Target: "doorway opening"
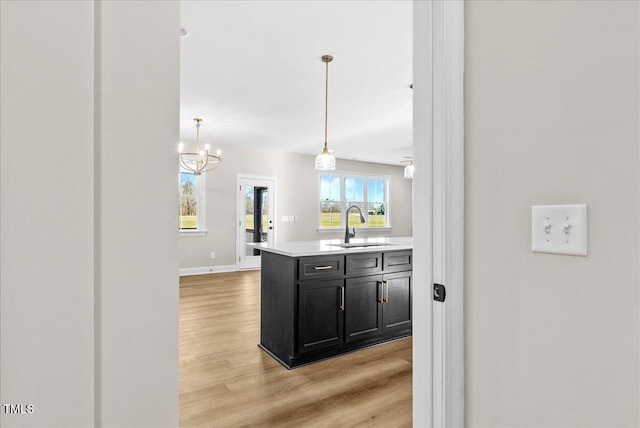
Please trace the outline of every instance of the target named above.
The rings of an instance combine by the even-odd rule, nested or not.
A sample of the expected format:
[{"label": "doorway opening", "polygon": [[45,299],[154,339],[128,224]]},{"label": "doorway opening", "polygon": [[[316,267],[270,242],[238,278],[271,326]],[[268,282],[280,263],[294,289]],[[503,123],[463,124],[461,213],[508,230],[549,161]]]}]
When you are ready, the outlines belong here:
[{"label": "doorway opening", "polygon": [[257,244],[262,243],[273,244],[275,237],[274,221],[276,182],[275,177],[238,176],[237,245],[237,269],[255,269],[260,268],[260,250],[247,244]]}]

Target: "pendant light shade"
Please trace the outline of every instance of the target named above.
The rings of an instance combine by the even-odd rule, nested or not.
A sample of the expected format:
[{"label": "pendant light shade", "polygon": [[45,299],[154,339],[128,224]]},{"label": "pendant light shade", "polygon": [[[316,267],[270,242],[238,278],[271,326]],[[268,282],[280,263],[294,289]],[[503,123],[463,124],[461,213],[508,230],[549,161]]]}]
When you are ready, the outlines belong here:
[{"label": "pendant light shade", "polygon": [[327,133],[328,111],[328,65],[334,58],[330,55],[325,55],[320,58],[326,63],[325,86],[325,130],[324,147],[321,153],[315,158],[315,169],[324,171],[335,170],[336,164],[335,157],[330,152],[327,145]]},{"label": "pendant light shade", "polygon": [[415,168],[415,167],[413,163],[411,163],[404,168],[404,178],[408,179],[412,179],[414,174]]},{"label": "pendant light shade", "polygon": [[317,155],[315,159],[315,169],[325,171],[331,170],[335,170],[336,165],[336,161],[334,156],[330,153],[325,146],[321,154]]},{"label": "pendant light shade", "polygon": [[401,163],[407,163],[407,164],[404,169],[404,178],[407,179],[413,179],[415,168],[413,161],[413,158],[410,156],[403,156],[408,160],[402,160]]}]

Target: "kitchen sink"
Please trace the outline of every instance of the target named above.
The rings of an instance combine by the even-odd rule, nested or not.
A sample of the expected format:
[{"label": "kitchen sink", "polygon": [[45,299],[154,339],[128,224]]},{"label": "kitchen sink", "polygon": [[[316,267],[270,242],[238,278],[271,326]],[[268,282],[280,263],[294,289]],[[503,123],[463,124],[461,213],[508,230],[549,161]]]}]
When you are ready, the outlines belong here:
[{"label": "kitchen sink", "polygon": [[335,246],[343,248],[361,248],[368,247],[387,246],[392,245],[394,244],[384,243],[375,243],[372,242],[368,243],[352,243],[332,244],[328,244],[331,246]]}]

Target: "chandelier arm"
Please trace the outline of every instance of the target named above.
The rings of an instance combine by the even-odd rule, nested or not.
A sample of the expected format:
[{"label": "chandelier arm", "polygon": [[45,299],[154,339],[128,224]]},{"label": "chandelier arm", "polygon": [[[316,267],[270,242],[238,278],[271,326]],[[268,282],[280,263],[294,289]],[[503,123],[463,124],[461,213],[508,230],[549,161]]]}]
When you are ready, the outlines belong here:
[{"label": "chandelier arm", "polygon": [[208,155],[214,158],[217,160],[214,162],[209,162],[210,167],[207,169],[200,170],[203,172],[207,172],[211,171],[215,169],[219,166],[222,161],[222,160],[219,156],[213,155]]},{"label": "chandelier arm", "polygon": [[196,171],[186,163],[181,153],[180,158],[180,160],[183,167],[188,171],[194,173],[196,173]]},{"label": "chandelier arm", "polygon": [[199,167],[198,170],[200,171],[204,170],[209,162],[209,157],[208,152],[205,156],[205,160],[201,162],[203,162],[202,167]]}]

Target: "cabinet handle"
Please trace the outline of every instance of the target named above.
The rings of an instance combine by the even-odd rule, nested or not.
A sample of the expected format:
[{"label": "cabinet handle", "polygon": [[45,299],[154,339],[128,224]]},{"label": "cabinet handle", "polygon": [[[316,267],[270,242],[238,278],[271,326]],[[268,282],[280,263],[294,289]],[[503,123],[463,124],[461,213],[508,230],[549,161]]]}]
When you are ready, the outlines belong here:
[{"label": "cabinet handle", "polygon": [[389,299],[389,294],[388,296],[389,291],[388,284],[386,280],[384,280],[383,282],[382,280],[383,286],[383,291],[384,289],[383,298],[383,303],[388,303]]},{"label": "cabinet handle", "polygon": [[324,270],[331,269],[334,267],[329,265],[327,266],[314,266],[314,270]]},{"label": "cabinet handle", "polygon": [[343,287],[340,287],[341,291],[341,303],[339,307],[340,310],[344,311],[345,309],[345,287],[341,286]]},{"label": "cabinet handle", "polygon": [[383,282],[381,281],[377,281],[377,293],[378,297],[377,301],[380,303],[383,303],[383,294],[384,296]]}]

